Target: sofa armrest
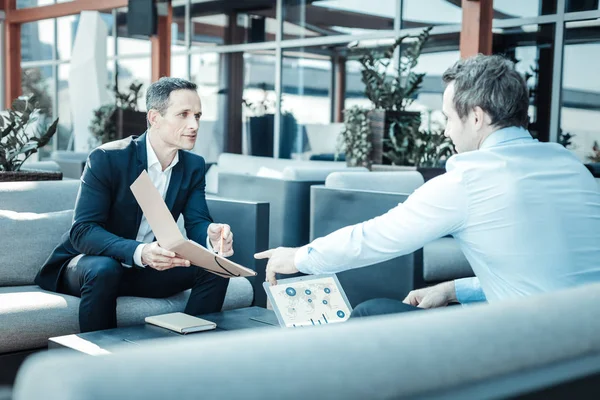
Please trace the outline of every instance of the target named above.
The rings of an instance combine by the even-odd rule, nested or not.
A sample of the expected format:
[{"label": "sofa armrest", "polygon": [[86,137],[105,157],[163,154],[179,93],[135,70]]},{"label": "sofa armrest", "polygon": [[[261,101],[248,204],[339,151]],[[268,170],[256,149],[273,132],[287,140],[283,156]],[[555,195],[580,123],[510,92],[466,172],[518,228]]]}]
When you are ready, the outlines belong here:
[{"label": "sofa armrest", "polygon": [[262,286],[265,279],[266,260],[254,260],[254,254],[268,249],[269,227],[269,204],[265,202],[242,201],[208,196],[207,202],[212,218],[216,222],[229,224],[234,235],[234,254],[231,260],[257,272],[257,276],[248,278],[252,285],[254,292],[254,298],[253,305],[266,307],[266,295]]},{"label": "sofa armrest", "polygon": [[[311,207],[310,236],[311,240],[328,234],[340,228],[362,222],[382,214],[404,201],[409,196],[401,194],[345,189],[335,189],[322,186],[312,186],[311,191]],[[350,270],[337,274],[341,284],[350,302],[353,307],[362,302],[374,298],[382,297],[403,300],[407,293],[414,288],[422,285],[422,271],[423,265],[422,256],[422,249],[410,254],[367,267]]]}]

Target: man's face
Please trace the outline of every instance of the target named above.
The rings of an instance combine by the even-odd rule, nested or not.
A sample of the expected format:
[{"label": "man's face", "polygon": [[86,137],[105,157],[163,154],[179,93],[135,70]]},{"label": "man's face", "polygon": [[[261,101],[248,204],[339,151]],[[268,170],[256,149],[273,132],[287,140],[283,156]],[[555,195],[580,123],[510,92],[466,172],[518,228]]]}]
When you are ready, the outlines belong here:
[{"label": "man's face", "polygon": [[157,120],[152,126],[164,143],[178,149],[189,150],[193,149],[196,141],[200,118],[202,114],[202,108],[200,98],[196,91],[190,90],[176,90],[170,93],[169,100],[169,105],[163,115],[158,115]]},{"label": "man's face", "polygon": [[446,88],[443,95],[443,105],[442,110],[447,120],[445,131],[445,136],[451,139],[458,153],[466,152],[478,149],[478,133],[475,126],[475,117],[471,111],[464,121],[460,119],[453,102],[455,90],[454,89],[454,82],[451,82]]}]

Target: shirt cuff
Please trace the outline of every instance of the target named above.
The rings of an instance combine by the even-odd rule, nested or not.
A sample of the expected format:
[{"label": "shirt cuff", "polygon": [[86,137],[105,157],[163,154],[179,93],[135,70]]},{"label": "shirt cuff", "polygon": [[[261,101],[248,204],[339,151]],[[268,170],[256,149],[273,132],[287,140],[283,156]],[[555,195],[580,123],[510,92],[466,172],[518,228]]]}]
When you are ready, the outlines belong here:
[{"label": "shirt cuff", "polygon": [[142,253],[143,247],[148,243],[141,243],[143,244],[139,244],[136,249],[133,256],[134,263],[138,266],[143,267],[145,267],[145,265],[143,265],[141,255],[142,257]]},{"label": "shirt cuff", "polygon": [[310,267],[310,259],[309,254],[313,249],[308,245],[299,248],[295,255],[294,262],[296,269],[300,272],[306,274],[314,274],[313,270]]},{"label": "shirt cuff", "polygon": [[483,302],[487,300],[485,295],[480,285],[479,279],[475,277],[470,278],[466,278],[458,279],[454,281],[455,287],[456,298],[459,303],[464,304],[478,302]]}]

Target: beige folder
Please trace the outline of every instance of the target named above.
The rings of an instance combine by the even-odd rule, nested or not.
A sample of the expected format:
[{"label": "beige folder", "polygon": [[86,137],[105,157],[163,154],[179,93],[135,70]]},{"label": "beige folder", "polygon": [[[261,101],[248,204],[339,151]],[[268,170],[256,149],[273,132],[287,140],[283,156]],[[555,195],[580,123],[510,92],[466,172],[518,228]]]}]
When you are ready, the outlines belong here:
[{"label": "beige folder", "polygon": [[184,238],[166,204],[145,170],[144,170],[130,187],[160,246],[175,253],[182,258],[189,260],[191,264],[202,268],[219,276],[227,278],[243,276],[256,276],[256,272],[231,261],[212,252],[193,241]]}]

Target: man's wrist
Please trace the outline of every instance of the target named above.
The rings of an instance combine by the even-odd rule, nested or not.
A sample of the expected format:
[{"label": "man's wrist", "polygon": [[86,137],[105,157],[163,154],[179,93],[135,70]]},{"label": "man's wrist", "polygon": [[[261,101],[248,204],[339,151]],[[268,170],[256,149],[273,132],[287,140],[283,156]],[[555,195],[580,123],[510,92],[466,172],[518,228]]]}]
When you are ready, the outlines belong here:
[{"label": "man's wrist", "polygon": [[454,281],[450,281],[442,283],[439,285],[444,285],[444,291],[446,294],[446,299],[450,302],[458,302],[456,294],[456,290]]},{"label": "man's wrist", "polygon": [[137,247],[134,253],[133,259],[135,264],[140,267],[145,267],[145,264],[143,263],[142,256],[143,250],[147,243],[142,243],[137,246]]}]

